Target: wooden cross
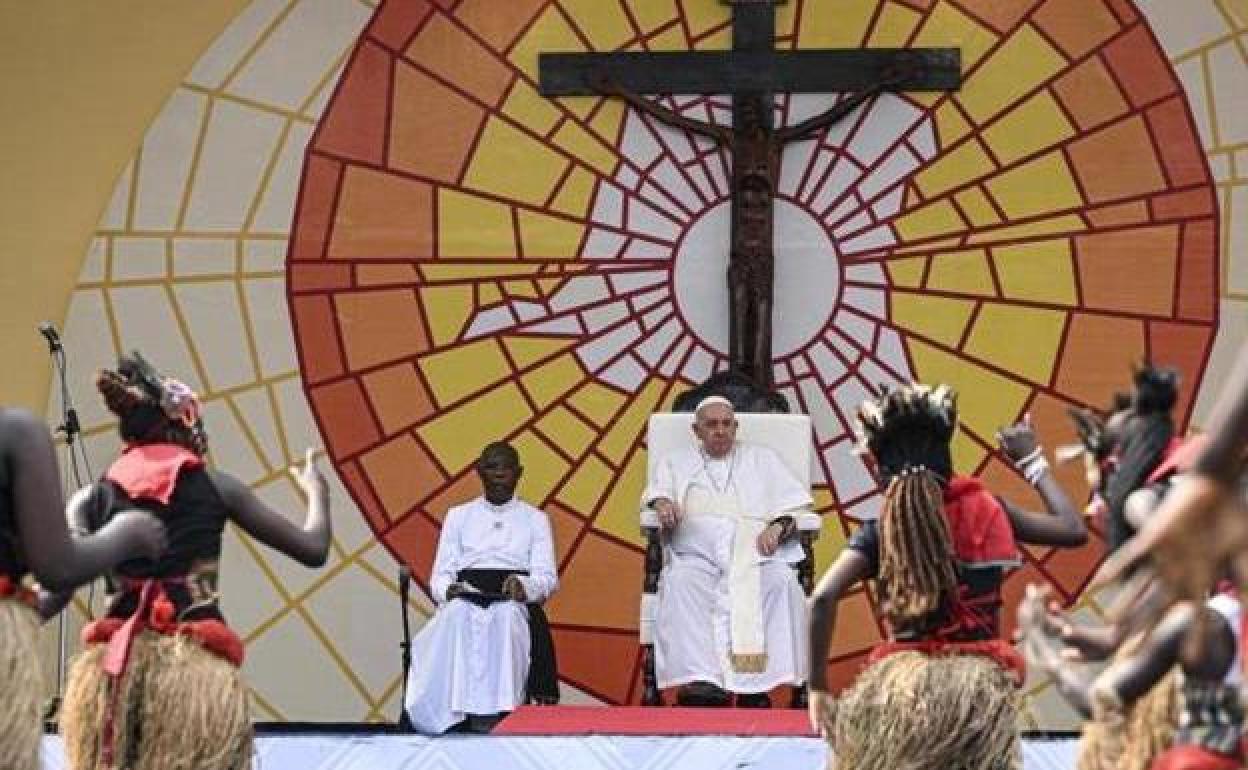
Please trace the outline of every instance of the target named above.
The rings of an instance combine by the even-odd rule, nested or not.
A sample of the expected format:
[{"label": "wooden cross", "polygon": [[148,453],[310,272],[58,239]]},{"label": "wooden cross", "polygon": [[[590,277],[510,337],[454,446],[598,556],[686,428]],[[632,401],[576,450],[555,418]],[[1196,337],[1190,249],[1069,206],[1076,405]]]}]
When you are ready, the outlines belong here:
[{"label": "wooden cross", "polygon": [[[732,51],[592,53],[542,53],[539,57],[540,89],[545,96],[609,94],[623,99],[635,108],[673,126],[705,136],[730,147],[732,155],[731,206],[731,249],[727,279],[730,299],[729,365],[768,390],[772,384],[772,314],[774,271],[774,196],[782,147],[789,142],[811,138],[883,91],[954,90],[961,84],[960,50],[947,48],[802,50],[775,52],[775,5],[786,0],[719,0],[732,6],[733,42]],[[645,94],[724,94],[732,95],[732,127],[690,119],[641,96]],[[795,125],[779,129],[773,127],[773,93],[848,92],[852,95],[824,112]]]}]

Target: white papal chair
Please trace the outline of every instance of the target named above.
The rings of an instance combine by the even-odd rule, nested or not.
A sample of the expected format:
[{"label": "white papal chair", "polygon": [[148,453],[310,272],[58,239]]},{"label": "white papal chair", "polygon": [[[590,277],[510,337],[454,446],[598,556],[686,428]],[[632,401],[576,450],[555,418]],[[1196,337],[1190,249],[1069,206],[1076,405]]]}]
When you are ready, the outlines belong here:
[{"label": "white papal chair", "polygon": [[[810,486],[812,460],[814,453],[811,418],[806,415],[737,412],[739,440],[773,448],[802,485]],[[657,514],[643,505],[640,512],[641,530],[647,544],[639,631],[643,654],[642,676],[643,682],[642,705],[662,705],[657,685],[653,644],[659,580],[663,564],[663,552]],[[690,446],[697,440],[692,432],[693,414],[688,412],[652,414],[647,425],[648,478],[652,476],[657,459],[683,447]],[[813,545],[819,534],[823,517],[806,510],[797,517],[797,534],[806,557],[795,566],[801,586],[808,596],[812,591],[814,566]],[[796,688],[793,705],[805,707],[805,688]]]}]

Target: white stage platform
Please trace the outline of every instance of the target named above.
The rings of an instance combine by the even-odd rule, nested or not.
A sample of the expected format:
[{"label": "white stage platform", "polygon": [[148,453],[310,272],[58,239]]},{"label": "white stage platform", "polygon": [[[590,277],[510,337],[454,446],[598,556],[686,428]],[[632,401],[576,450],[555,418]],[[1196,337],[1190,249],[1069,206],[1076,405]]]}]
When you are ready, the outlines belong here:
[{"label": "white stage platform", "polygon": [[[679,768],[683,770],[706,770],[759,768],[769,770],[821,770],[827,761],[827,746],[819,739],[799,737],[673,736],[481,736],[451,735],[434,738],[413,735],[332,733],[264,734],[258,736],[255,770],[500,770],[511,768],[527,770],[618,770]],[[1069,739],[1024,741],[1024,770],[1074,770],[1076,741]],[[44,743],[43,770],[67,770],[59,737],[49,736]]]}]

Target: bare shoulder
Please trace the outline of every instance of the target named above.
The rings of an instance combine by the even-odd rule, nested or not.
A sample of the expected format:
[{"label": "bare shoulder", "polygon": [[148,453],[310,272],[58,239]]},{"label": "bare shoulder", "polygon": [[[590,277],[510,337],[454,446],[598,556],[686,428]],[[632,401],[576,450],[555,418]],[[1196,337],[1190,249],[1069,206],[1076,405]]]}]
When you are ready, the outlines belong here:
[{"label": "bare shoulder", "polygon": [[0,407],[0,429],[6,434],[10,434],[21,437],[26,437],[41,434],[47,436],[49,429],[45,422],[27,409],[16,407]]},{"label": "bare shoulder", "polygon": [[249,490],[239,479],[224,471],[213,468],[207,468],[206,472],[213,485],[226,503],[230,505]]}]

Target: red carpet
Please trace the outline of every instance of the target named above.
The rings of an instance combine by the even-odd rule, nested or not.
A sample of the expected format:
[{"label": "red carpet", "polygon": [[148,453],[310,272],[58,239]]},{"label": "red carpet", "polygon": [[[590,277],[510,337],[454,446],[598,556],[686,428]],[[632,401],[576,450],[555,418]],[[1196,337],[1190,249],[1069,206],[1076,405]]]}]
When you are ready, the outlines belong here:
[{"label": "red carpet", "polygon": [[491,731],[493,735],[684,735],[785,736],[813,736],[806,710],[791,709],[677,708],[655,707],[533,706],[522,706],[502,721]]}]

